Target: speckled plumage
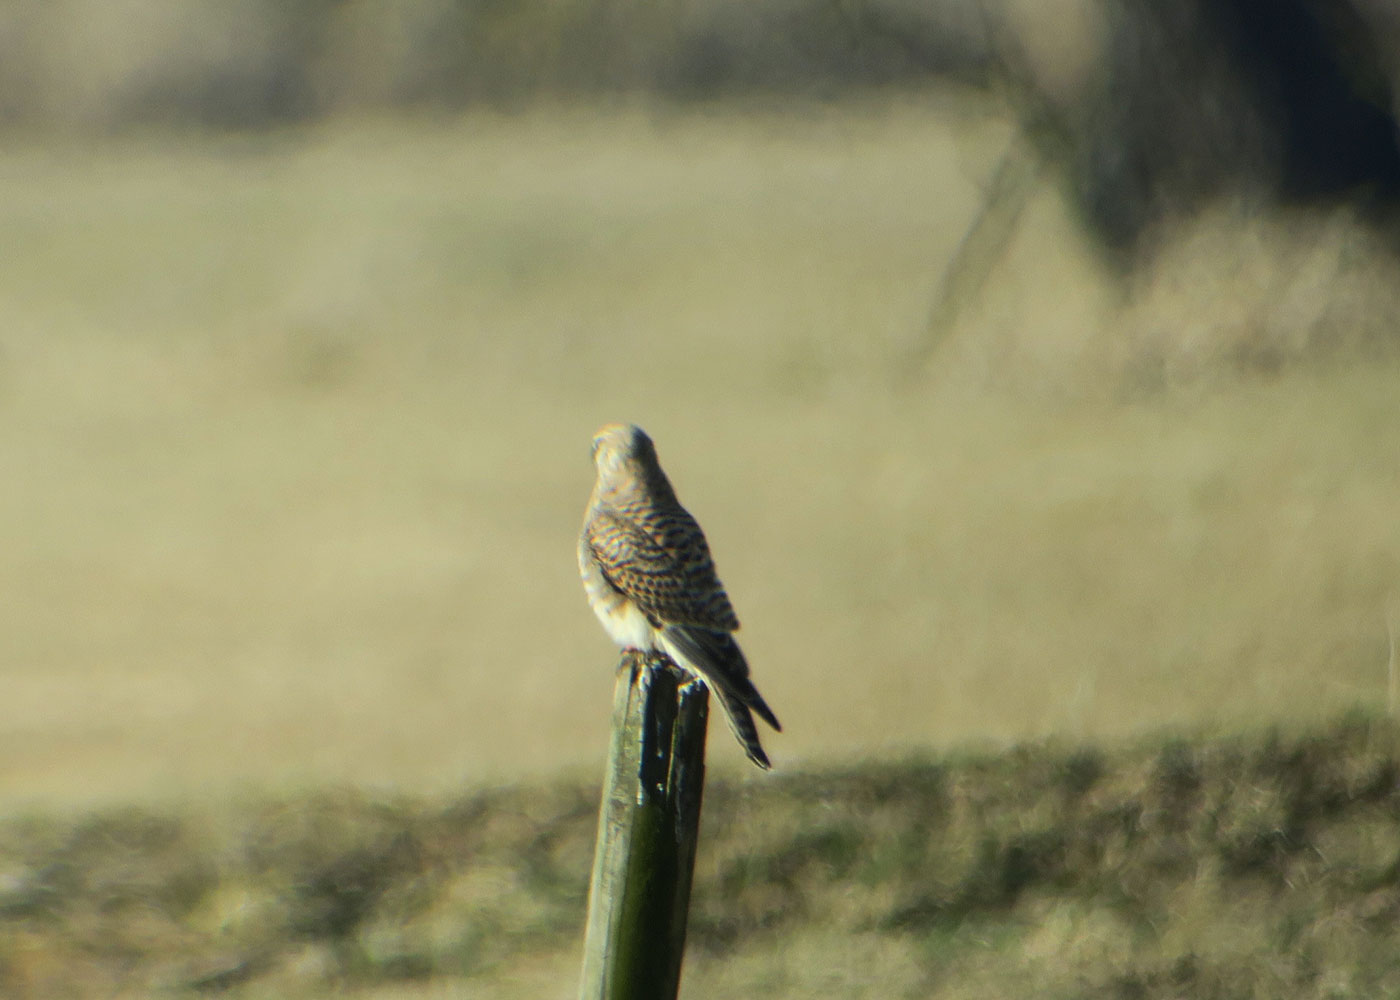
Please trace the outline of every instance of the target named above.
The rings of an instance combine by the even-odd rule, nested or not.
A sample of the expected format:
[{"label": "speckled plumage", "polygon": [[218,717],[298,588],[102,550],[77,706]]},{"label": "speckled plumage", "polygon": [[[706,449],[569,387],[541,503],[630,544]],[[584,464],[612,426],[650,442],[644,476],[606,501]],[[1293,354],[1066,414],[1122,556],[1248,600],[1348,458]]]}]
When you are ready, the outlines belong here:
[{"label": "speckled plumage", "polygon": [[662,654],[682,669],[704,681],[719,699],[733,732],[755,765],[770,767],[751,715],[754,711],[777,731],[781,726],[750,680],[747,662],[732,634],[740,624],[715,570],[703,531],[677,498],[658,461],[652,441],[639,427],[612,423],[594,436],[593,455],[598,474],[579,541],[579,566],[590,604],[610,635],[621,647]]}]

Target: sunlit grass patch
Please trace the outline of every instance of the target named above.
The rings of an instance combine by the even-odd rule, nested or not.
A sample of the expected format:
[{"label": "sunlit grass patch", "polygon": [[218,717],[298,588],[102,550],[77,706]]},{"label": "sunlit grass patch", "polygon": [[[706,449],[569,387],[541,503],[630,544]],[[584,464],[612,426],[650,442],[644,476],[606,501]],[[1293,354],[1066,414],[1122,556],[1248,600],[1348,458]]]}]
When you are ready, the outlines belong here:
[{"label": "sunlit grass patch", "polygon": [[[0,496],[0,630],[6,638],[0,789],[10,801],[87,802],[350,783],[423,792],[591,767],[601,757],[613,652],[588,615],[574,573],[573,540],[589,484],[586,441],[600,422],[635,419],[653,434],[683,498],[706,526],[756,673],[787,727],[772,749],[782,767],[1050,735],[1112,739],[1168,725],[1238,726],[1387,704],[1388,633],[1400,596],[1400,420],[1393,363],[1379,348],[1393,263],[1345,217],[1239,218],[1225,206],[1163,249],[1134,285],[1115,285],[1050,184],[1038,190],[1011,247],[923,374],[895,371],[927,320],[938,275],[971,219],[1010,128],[999,108],[950,97],[799,108],[552,108],[439,122],[354,122],[228,141],[151,137],[0,152],[0,232],[12,252],[0,281],[0,448],[14,472]],[[1237,365],[1232,335],[1268,346],[1278,365]],[[721,771],[743,764],[717,746]]]}]

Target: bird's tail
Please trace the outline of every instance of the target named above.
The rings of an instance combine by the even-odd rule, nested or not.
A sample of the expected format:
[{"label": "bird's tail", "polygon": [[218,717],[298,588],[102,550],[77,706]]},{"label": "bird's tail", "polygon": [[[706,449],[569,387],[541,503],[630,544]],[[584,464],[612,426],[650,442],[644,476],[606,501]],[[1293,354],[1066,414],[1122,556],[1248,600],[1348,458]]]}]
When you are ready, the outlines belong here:
[{"label": "bird's tail", "polygon": [[751,761],[762,769],[767,770],[771,768],[771,763],[761,744],[749,706],[735,694],[721,685],[712,683],[706,678],[707,682],[716,695],[724,710],[729,727]]},{"label": "bird's tail", "polygon": [[738,644],[729,633],[672,625],[662,632],[662,645],[677,664],[702,678],[719,700],[731,730],[751,760],[761,768],[769,769],[771,764],[761,745],[752,713],[756,713],[775,730],[781,731],[780,723],[750,680],[748,665]]}]

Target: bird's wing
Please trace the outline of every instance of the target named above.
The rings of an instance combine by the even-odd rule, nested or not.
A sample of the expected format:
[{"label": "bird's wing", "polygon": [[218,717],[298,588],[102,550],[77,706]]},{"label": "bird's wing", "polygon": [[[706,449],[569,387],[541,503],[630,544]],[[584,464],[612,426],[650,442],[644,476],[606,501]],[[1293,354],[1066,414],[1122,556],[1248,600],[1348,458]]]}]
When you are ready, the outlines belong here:
[{"label": "bird's wing", "polygon": [[[663,643],[670,652],[698,670],[714,689],[724,691],[754,711],[776,730],[781,731],[781,725],[750,679],[750,670],[743,652],[730,633],[685,626],[668,626],[664,632]],[[726,699],[726,711],[734,715]],[[736,722],[736,734],[743,728]]]},{"label": "bird's wing", "polygon": [[602,506],[586,522],[584,538],[605,577],[620,592],[633,601],[655,627],[680,624],[729,632],[740,625],[715,571],[702,531],[686,512],[668,516],[658,530],[650,533],[634,519]]}]

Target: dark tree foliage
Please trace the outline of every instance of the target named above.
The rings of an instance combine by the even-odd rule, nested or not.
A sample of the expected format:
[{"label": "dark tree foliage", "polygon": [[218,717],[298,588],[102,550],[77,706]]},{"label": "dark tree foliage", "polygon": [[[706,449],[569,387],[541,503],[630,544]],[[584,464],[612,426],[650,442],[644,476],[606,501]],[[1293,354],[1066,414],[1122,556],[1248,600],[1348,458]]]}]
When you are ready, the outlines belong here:
[{"label": "dark tree foliage", "polygon": [[1054,112],[1085,218],[1113,246],[1130,248],[1153,222],[1168,214],[1189,211],[1204,199],[1226,190],[1244,190],[1290,202],[1364,199],[1373,207],[1393,207],[1400,192],[1400,152],[1397,128],[1382,70],[1385,54],[1356,12],[1344,3],[1315,0],[1121,0],[1113,9],[1110,47],[1101,85],[1080,108]]}]

